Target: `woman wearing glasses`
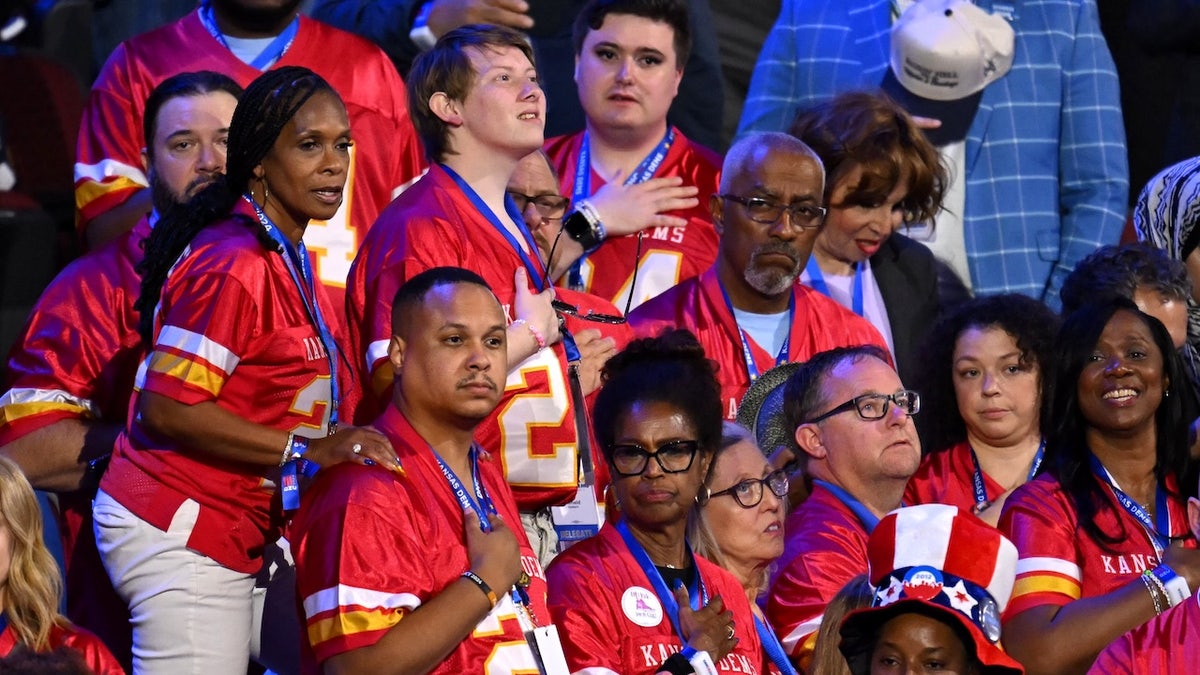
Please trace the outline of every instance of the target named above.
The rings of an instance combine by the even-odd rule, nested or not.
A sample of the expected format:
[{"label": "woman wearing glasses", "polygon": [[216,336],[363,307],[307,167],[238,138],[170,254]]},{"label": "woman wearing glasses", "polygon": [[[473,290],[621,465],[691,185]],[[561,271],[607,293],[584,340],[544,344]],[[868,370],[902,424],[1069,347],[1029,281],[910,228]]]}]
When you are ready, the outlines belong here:
[{"label": "woman wearing glasses", "polygon": [[[801,278],[802,283],[829,296],[872,323],[885,338],[903,382],[913,382],[922,367],[917,357],[918,346],[944,306],[956,298],[941,297],[937,264],[931,252],[922,244],[894,232],[902,226],[931,221],[941,208],[947,175],[935,149],[904,110],[882,94],[851,91],[798,114],[790,132],[811,147],[819,156],[826,170],[825,199],[828,213]],[[951,272],[947,277],[956,287],[954,294],[965,300],[966,292]]]},{"label": "woman wearing glasses", "polygon": [[691,537],[696,553],[729,570],[742,585],[754,615],[755,626],[768,657],[781,673],[795,673],[757,603],[759,596],[765,593],[771,566],[784,551],[784,523],[789,485],[787,474],[771,467],[749,431],[736,423],[726,421],[724,425],[720,446],[714,457],[700,497],[700,506],[691,524]]},{"label": "woman wearing glasses", "polygon": [[1195,601],[1191,591],[1200,585],[1200,555],[1189,532],[1186,503],[1197,487],[1187,448],[1187,427],[1178,391],[1187,385],[1169,333],[1159,321],[1139,311],[1130,300],[1119,298],[1100,304],[1085,305],[1067,318],[1055,344],[1055,369],[1046,419],[1047,450],[1053,461],[1047,472],[1017,489],[1008,499],[998,525],[1019,549],[1016,585],[1004,618],[1005,645],[1031,675],[1084,673],[1106,644],[1172,606]]},{"label": "woman wearing glasses", "polygon": [[608,362],[593,413],[595,434],[613,478],[608,497],[617,503],[620,517],[605,524],[599,534],[564,551],[547,570],[548,602],[553,619],[559,627],[571,672],[632,675],[667,672],[767,673],[766,662],[745,592],[732,575],[702,557],[694,556],[686,536],[688,519],[702,491],[703,481],[721,438],[721,403],[713,366],[693,336],[685,331],[670,331],[659,337],[636,340]]}]

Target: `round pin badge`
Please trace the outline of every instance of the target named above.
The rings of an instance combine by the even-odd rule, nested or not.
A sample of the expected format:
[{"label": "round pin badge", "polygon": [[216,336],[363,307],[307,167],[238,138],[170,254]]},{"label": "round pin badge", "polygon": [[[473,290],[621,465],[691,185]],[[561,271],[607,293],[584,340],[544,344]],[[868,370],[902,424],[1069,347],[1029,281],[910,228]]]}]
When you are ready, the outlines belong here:
[{"label": "round pin badge", "polygon": [[621,601],[622,610],[628,619],[637,625],[648,628],[657,626],[662,622],[664,615],[663,607],[657,596],[649,590],[642,587],[634,586],[624,590]]},{"label": "round pin badge", "polygon": [[906,597],[929,600],[938,595],[943,590],[943,579],[940,571],[935,568],[927,566],[917,566],[908,571],[904,578],[903,585]]},{"label": "round pin badge", "polygon": [[977,609],[979,624],[989,642],[994,644],[999,642],[1002,633],[999,609],[997,603],[993,599],[985,597],[981,600]]}]

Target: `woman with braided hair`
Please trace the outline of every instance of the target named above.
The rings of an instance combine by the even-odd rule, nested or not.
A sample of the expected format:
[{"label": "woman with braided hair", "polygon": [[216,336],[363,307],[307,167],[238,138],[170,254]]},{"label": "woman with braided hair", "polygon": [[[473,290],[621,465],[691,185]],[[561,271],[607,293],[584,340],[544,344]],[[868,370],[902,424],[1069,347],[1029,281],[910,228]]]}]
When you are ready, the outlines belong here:
[{"label": "woman with braided hair", "polygon": [[118,443],[94,505],[98,544],[108,573],[131,611],[135,673],[243,672],[249,659],[256,608],[255,578],[263,564],[264,549],[279,536],[284,511],[298,507],[299,479],[320,467],[348,461],[400,468],[385,436],[367,428],[337,427],[341,392],[348,390],[350,367],[334,340],[341,327],[321,284],[316,283],[302,238],[310,219],[329,219],[340,205],[349,165],[350,130],[343,102],[324,80],[305,68],[287,67],[267,72],[250,84],[234,113],[229,135],[226,173],[181,207],[165,212],[146,243],[141,296],[136,304],[148,355],[139,372],[130,420]]}]

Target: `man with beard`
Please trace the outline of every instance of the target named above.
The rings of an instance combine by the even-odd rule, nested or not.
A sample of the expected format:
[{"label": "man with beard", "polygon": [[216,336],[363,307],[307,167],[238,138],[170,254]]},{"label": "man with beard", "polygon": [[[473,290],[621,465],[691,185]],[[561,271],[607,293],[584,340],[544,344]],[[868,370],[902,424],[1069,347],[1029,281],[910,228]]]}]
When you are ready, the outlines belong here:
[{"label": "man with beard", "polygon": [[309,671],[368,673],[390,672],[510,674],[542,672],[525,634],[535,626],[548,626],[545,576],[521,526],[515,499],[503,476],[502,459],[474,443],[473,433],[501,402],[507,370],[508,320],[497,297],[480,275],[457,267],[434,267],[416,274],[398,289],[392,307],[386,360],[395,382],[391,403],[373,425],[388,437],[406,471],[404,477],[381,467],[344,464],[321,472],[307,491],[293,524],[299,589],[308,626],[304,660]]},{"label": "man with beard", "polygon": [[721,364],[718,371],[727,419],[735,419],[738,402],[758,375],[781,363],[807,360],[812,355],[835,347],[871,344],[886,350],[886,343],[872,325],[835,302],[796,282],[807,261],[825,213],[823,205],[824,171],[815,153],[804,143],[785,133],[750,134],[731,147],[723,164],[719,194],[709,196],[709,209],[720,240],[715,264],[699,276],[683,282],[632,311],[630,321],[639,336],[652,336],[668,326],[687,328],[696,334],[709,357]]},{"label": "man with beard", "polygon": [[142,350],[134,302],[140,293],[140,280],[135,267],[142,257],[141,243],[161,212],[182,203],[224,170],[228,129],[241,89],[232,79],[214,72],[183,73],[164,80],[145,101],[144,146],[141,150],[141,165],[149,178],[154,211],[114,241],[78,259],[62,271],[41,296],[9,361],[9,389],[0,399],[0,453],[16,462],[36,489],[62,493],[59,502],[66,539],[67,615],[74,621],[98,634],[127,668],[130,662],[128,617],[123,602],[117,598],[97,556],[92,532],[90,503],[104,462],[123,426]]},{"label": "man with beard", "polygon": [[383,207],[423,171],[422,150],[407,113],[404,85],[386,54],[366,40],[299,15],[299,0],[204,0],[197,9],[176,22],[125,41],[110,56],[95,82],[81,123],[75,168],[75,190],[79,228],[93,248],[129,229],[149,208],[148,180],[137,165],[143,103],[150,90],[167,77],[183,70],[207,69],[226,74],[244,86],[266,70],[285,65],[307,66],[330,83],[345,102],[354,136],[351,169],[345,188],[347,194],[333,219],[311,223],[305,236],[315,272],[340,310],[347,276],[357,248]]}]

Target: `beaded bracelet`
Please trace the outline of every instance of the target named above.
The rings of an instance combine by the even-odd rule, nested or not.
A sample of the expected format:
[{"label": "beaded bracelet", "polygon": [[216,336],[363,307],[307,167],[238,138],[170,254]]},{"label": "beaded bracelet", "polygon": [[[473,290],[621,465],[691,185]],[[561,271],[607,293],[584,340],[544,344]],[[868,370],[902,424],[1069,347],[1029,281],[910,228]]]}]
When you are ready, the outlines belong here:
[{"label": "beaded bracelet", "polygon": [[516,319],[511,322],[510,326],[523,325],[527,328],[535,340],[539,351],[543,349],[547,346],[547,342],[545,336],[534,326],[524,319]]}]

